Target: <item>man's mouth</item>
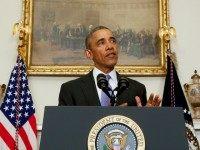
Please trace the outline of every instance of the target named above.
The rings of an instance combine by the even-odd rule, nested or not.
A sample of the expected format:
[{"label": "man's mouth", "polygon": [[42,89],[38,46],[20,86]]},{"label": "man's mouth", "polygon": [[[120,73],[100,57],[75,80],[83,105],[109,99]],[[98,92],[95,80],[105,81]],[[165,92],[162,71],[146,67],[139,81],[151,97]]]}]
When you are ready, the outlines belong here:
[{"label": "man's mouth", "polygon": [[113,52],[108,54],[105,56],[109,58],[114,58],[116,55],[117,54]]}]

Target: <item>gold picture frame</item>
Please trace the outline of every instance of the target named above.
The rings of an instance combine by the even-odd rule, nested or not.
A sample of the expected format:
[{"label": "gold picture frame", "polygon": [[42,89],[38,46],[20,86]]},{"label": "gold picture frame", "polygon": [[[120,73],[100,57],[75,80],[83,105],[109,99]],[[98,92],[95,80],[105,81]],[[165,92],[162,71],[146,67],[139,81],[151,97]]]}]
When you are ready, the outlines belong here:
[{"label": "gold picture frame", "polygon": [[[168,0],[127,0],[123,1],[119,0],[76,0],[72,1],[68,0],[23,0],[23,18],[22,23],[23,29],[21,35],[21,40],[25,53],[24,53],[27,66],[28,75],[62,75],[73,76],[86,74],[92,69],[93,65],[84,58],[83,48],[84,42],[84,37],[89,30],[91,26],[104,25],[112,29],[121,43],[120,48],[121,56],[118,65],[115,67],[120,74],[131,76],[162,76],[166,74],[166,54],[165,54],[167,47],[163,39],[158,38],[158,33],[159,29],[164,27],[169,26]],[[135,19],[132,21],[129,19]],[[124,42],[128,40],[125,44]]]}]

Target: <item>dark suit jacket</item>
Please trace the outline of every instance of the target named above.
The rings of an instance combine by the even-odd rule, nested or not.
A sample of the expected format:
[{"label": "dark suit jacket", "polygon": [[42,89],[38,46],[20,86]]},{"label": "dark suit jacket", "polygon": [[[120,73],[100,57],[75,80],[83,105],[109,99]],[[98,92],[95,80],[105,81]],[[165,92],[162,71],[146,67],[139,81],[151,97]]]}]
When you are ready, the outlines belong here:
[{"label": "dark suit jacket", "polygon": [[[91,71],[86,75],[84,76],[74,80],[62,84],[60,91],[59,98],[59,104],[57,105],[64,106],[68,105],[83,106],[101,106],[100,102],[94,80],[92,71]],[[142,101],[142,105],[145,105],[147,101],[146,96],[146,89],[144,85],[134,80],[128,78],[129,84],[129,88],[124,91],[120,94],[119,95],[117,101],[117,105],[119,105],[126,102],[131,106],[136,106],[135,96],[139,96],[140,97]],[[121,75],[117,74],[119,80],[120,76]]]}]

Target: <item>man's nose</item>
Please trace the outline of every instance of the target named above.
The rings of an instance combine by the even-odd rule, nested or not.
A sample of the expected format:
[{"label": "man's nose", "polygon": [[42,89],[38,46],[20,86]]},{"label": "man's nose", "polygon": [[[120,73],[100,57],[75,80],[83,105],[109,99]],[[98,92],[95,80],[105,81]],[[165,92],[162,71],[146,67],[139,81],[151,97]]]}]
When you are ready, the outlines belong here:
[{"label": "man's nose", "polygon": [[108,50],[112,50],[114,47],[113,43],[112,43],[108,41],[107,44],[106,50],[107,49]]}]

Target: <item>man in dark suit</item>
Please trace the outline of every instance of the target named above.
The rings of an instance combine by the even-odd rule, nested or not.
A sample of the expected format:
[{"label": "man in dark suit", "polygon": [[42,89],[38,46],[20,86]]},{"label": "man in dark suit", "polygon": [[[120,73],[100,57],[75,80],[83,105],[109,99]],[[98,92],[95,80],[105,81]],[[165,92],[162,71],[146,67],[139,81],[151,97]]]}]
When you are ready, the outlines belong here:
[{"label": "man in dark suit", "polygon": [[[60,91],[59,98],[59,106],[65,105],[88,106],[110,106],[110,101],[109,97],[105,95],[105,94],[97,85],[97,77],[100,73],[104,74],[109,77],[108,82],[111,89],[115,89],[118,85],[118,80],[122,77],[115,70],[114,68],[117,63],[118,59],[118,47],[117,42],[112,32],[108,27],[100,26],[93,29],[88,35],[85,42],[86,46],[85,54],[87,58],[91,59],[94,63],[94,69],[84,76],[74,80],[62,84]],[[159,106],[161,100],[160,100],[159,96],[154,96],[152,93],[147,103],[146,94],[146,89],[144,85],[134,80],[128,78],[129,88],[118,94],[116,92],[114,93],[117,97],[116,105],[129,106]]]}]

